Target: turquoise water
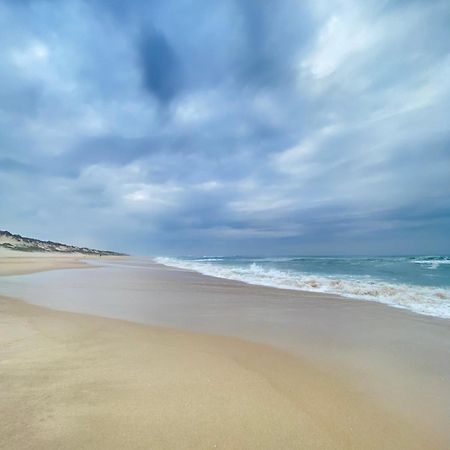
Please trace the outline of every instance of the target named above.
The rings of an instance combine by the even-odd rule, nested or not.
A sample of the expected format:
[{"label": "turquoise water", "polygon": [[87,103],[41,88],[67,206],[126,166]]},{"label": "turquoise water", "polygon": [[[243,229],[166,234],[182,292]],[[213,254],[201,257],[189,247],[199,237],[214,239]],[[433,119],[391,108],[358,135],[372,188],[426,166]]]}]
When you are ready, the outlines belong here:
[{"label": "turquoise water", "polygon": [[391,257],[245,257],[218,257],[195,258],[191,257],[169,258],[156,258],[163,264],[196,271],[205,274],[249,283],[287,289],[293,289],[336,294],[350,298],[377,301],[397,307],[405,308],[418,313],[450,319],[450,257],[431,256]]}]

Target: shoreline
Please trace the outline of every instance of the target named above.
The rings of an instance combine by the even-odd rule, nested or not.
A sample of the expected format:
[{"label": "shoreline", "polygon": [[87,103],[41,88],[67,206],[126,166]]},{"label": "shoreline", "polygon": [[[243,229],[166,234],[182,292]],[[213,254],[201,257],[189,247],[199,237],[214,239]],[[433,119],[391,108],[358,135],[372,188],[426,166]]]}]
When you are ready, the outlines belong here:
[{"label": "shoreline", "polygon": [[342,301],[367,302],[375,307],[388,308],[394,308],[414,317],[422,317],[450,324],[450,318],[418,312],[406,307],[377,300],[354,297],[347,296],[343,294],[322,292],[318,291],[298,289],[254,283],[247,281],[229,278],[208,274],[192,269],[184,268],[162,263],[153,258],[149,258],[153,264],[158,265],[165,268],[188,272],[194,275],[218,280],[224,282],[229,282],[233,284],[241,285],[272,290],[286,291],[294,295],[315,297],[322,300],[341,299]]},{"label": "shoreline", "polygon": [[[285,279],[276,277],[269,282],[265,278],[261,279],[253,278],[248,273],[240,274],[239,267],[223,267],[219,265],[206,265],[188,266],[192,261],[183,259],[158,257],[152,259],[154,263],[167,267],[189,271],[209,277],[217,278],[250,285],[276,289],[287,290],[304,294],[316,294],[328,297],[335,297],[349,300],[373,302],[394,308],[400,309],[424,316],[447,320],[450,320],[450,311],[442,308],[440,304],[429,305],[429,303],[417,304],[413,302],[406,302],[398,297],[411,295],[413,289],[415,296],[421,295],[425,297],[430,296],[432,302],[450,301],[450,291],[446,292],[444,287],[438,286],[414,285],[403,282],[393,283],[386,280],[373,280],[363,285],[347,285],[347,292],[316,287],[307,288],[306,286],[295,287],[288,284],[293,281],[289,278],[289,272],[284,272]],[[341,283],[349,283],[345,276],[315,274],[311,273],[306,277],[313,277],[308,283],[317,284],[331,280]],[[375,291],[384,289],[396,293],[397,297],[384,297],[382,293]],[[217,274],[220,269],[230,270],[227,274]],[[362,293],[354,293],[351,289],[362,290]],[[361,277],[352,283],[362,283]],[[200,260],[195,260],[199,264],[205,263]],[[302,276],[300,273],[295,276]],[[204,261],[209,264],[208,260]]]},{"label": "shoreline", "polygon": [[[186,418],[176,412],[178,408],[189,414],[179,398],[173,398],[169,413],[163,401],[156,410],[149,411],[147,406],[140,404],[141,414],[151,414],[151,425],[159,422],[154,414],[162,413],[176,425],[168,428],[153,428],[150,434],[139,429],[149,440],[159,436],[153,443],[160,448],[234,448],[244,445],[248,448],[276,448],[276,442],[283,442],[285,448],[309,448],[444,448],[449,438],[448,431],[437,424],[439,432],[417,423],[413,416],[405,416],[394,408],[389,409],[361,384],[355,384],[355,373],[336,369],[335,361],[327,361],[328,355],[320,353],[321,344],[306,343],[312,352],[300,355],[259,342],[251,342],[245,337],[218,336],[207,331],[186,330],[182,327],[146,325],[70,312],[56,311],[2,297],[1,319],[5,323],[5,315],[13,316],[11,332],[19,346],[29,346],[29,353],[20,357],[20,349],[6,344],[7,354],[12,356],[17,367],[12,367],[9,379],[11,383],[18,374],[23,376],[24,364],[19,359],[33,358],[37,344],[31,337],[37,330],[54,333],[56,341],[63,339],[69,347],[73,344],[78,350],[67,355],[71,366],[84,359],[84,352],[107,346],[108,350],[97,354],[98,364],[106,364],[105,356],[113,367],[101,375],[95,370],[95,375],[107,382],[108,374],[122,377],[120,381],[135,393],[121,397],[121,402],[139,402],[139,395],[134,389],[135,382],[146,384],[141,373],[152,373],[153,365],[139,366],[141,359],[154,352],[164,359],[167,343],[156,351],[153,340],[171,335],[170,350],[175,358],[161,363],[159,370],[172,381],[165,384],[163,390],[170,397],[171,386],[179,386],[192,371],[195,380],[176,393],[178,397],[189,396],[191,390],[198,389],[188,402],[203,412],[186,429]],[[236,308],[235,296],[257,295],[263,305],[269,306],[271,288],[231,286],[240,283],[221,279],[205,281],[202,276],[181,275],[176,271],[155,269],[156,277],[167,276],[148,293],[171,296],[167,286],[180,285],[189,299],[189,291],[214,290],[216,296],[225,295],[230,307]],[[117,395],[117,383],[103,398],[101,384],[89,387],[93,374],[80,365],[72,375],[84,386],[74,391],[92,395],[111,406],[110,395]],[[57,440],[43,444],[41,448],[57,448],[56,442],[72,449],[81,443],[80,439],[95,439],[85,430],[78,430],[76,441]],[[177,447],[173,427],[180,427],[193,438],[189,445]],[[198,430],[196,439],[192,434],[198,425],[205,421],[209,423],[208,433],[219,436],[220,440],[208,438]],[[108,432],[114,434],[116,425],[127,435],[128,427],[136,432],[136,424],[127,423],[126,429],[116,423],[117,417],[104,424],[105,429],[115,424]],[[82,411],[83,420],[96,420],[103,415],[94,409]],[[209,391],[204,369],[215,373],[215,389]],[[125,367],[120,361],[131,347],[136,358]],[[88,342],[78,334],[91,323],[92,342]],[[243,407],[245,411],[244,418],[245,427],[233,420],[231,413],[239,415]],[[237,397],[238,393],[257,405],[250,411]],[[218,358],[221,366],[226,360],[231,382],[217,368]],[[177,360],[181,358],[195,358],[195,364],[179,367]],[[107,445],[117,448],[132,441],[118,441],[117,434]],[[50,365],[43,369],[52,375],[48,381],[56,382],[57,374]],[[48,353],[50,340],[40,343],[39,353]],[[30,360],[29,382],[33,382],[33,371],[39,364]],[[66,271],[68,276],[85,274],[92,271]],[[151,404],[159,394],[153,391],[147,399]],[[208,422],[211,415],[227,422]],[[74,405],[68,404],[62,409],[65,415]],[[72,330],[70,339],[63,338],[68,329]],[[51,421],[53,428],[58,420],[54,414]],[[49,386],[33,390],[36,395]],[[18,403],[11,406],[10,412],[19,407]],[[8,374],[2,373],[2,380],[8,380]],[[202,408],[204,401],[214,403]],[[78,347],[83,339],[84,350]],[[316,364],[320,360],[331,364]],[[393,309],[388,306],[377,304],[383,308]],[[314,305],[322,309],[326,304]],[[288,292],[279,298],[288,298]],[[11,431],[15,424],[8,423]],[[106,327],[108,334],[101,335]],[[123,343],[124,334],[129,337]],[[19,390],[26,389],[22,383]]]}]

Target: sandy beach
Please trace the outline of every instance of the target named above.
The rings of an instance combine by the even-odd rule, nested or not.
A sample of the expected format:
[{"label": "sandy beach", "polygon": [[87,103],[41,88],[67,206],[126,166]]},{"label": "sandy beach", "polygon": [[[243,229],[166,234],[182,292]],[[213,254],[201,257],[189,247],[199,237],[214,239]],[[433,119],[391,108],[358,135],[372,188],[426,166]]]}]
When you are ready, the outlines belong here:
[{"label": "sandy beach", "polygon": [[450,0],[425,1],[287,0],[265,1],[93,0],[0,0],[0,450],[450,450]]},{"label": "sandy beach", "polygon": [[81,255],[78,257],[72,255],[54,254],[49,255],[45,253],[26,253],[0,248],[0,276],[17,275],[52,270],[87,267],[87,265],[81,261]]},{"label": "sandy beach", "polygon": [[147,260],[109,259],[87,269],[84,260],[76,256],[61,258],[16,254],[14,261],[10,255],[0,257],[0,285],[0,378],[2,387],[0,397],[0,447],[6,449],[155,448],[340,449],[444,449],[449,447],[450,437],[447,424],[450,410],[449,371],[450,330],[447,321],[429,318],[374,303],[246,285],[161,266]]}]

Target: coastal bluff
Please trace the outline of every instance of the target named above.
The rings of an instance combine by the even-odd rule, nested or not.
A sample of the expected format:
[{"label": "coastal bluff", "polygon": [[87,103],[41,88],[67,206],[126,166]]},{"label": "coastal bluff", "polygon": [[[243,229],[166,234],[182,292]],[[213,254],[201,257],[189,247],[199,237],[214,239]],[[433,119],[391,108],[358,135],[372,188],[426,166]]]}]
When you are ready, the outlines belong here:
[{"label": "coastal bluff", "polygon": [[112,251],[94,249],[85,247],[81,247],[50,241],[46,241],[22,236],[18,234],[13,234],[8,231],[0,230],[0,248],[4,248],[10,250],[25,252],[41,252],[50,253],[73,254],[78,254],[104,256],[126,256],[126,254]]}]

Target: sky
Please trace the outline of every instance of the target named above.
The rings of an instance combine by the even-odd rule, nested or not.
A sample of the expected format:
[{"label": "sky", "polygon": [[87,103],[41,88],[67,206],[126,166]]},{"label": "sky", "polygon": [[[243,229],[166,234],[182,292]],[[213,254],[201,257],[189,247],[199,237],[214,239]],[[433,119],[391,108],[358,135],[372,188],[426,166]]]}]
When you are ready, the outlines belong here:
[{"label": "sky", "polygon": [[449,0],[127,0],[0,0],[0,229],[42,239],[148,255],[229,255],[450,254],[450,5]]}]

